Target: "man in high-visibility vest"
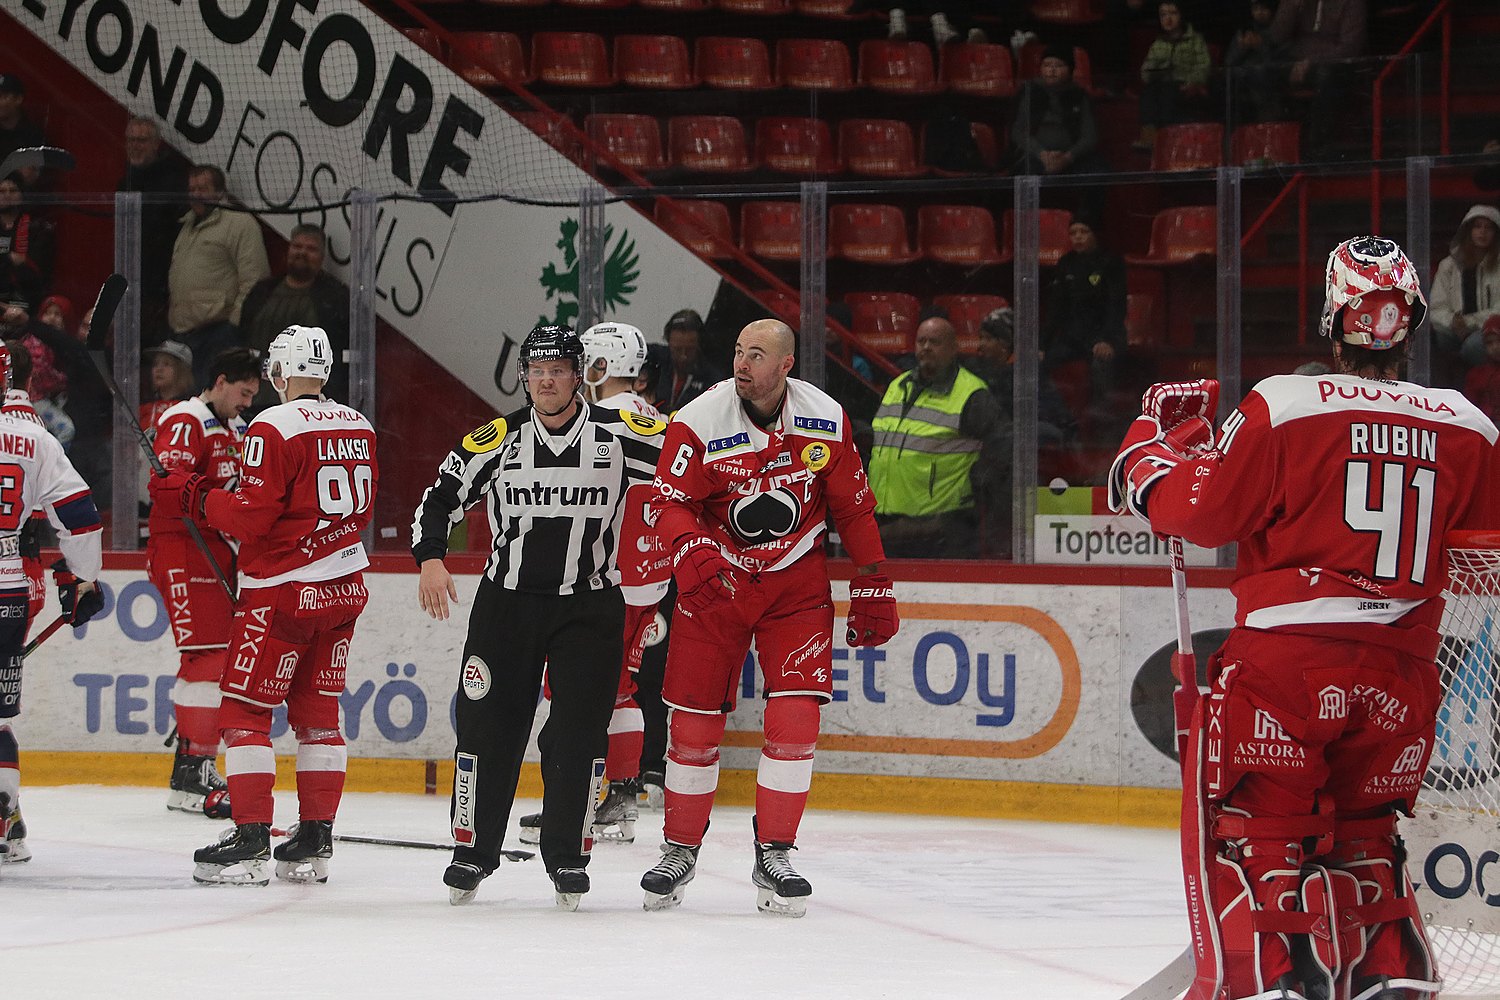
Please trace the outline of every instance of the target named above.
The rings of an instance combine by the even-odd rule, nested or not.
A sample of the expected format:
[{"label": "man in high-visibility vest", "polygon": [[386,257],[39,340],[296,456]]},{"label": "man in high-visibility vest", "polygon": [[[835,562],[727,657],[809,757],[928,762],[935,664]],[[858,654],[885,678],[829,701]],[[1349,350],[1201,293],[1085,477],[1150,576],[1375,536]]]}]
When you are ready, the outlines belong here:
[{"label": "man in high-visibility vest", "polygon": [[957,333],[949,320],[933,317],[918,325],[915,341],[916,367],[891,382],[873,422],[874,442],[868,475],[877,500],[876,515],[891,555],[914,557],[959,556],[976,552],[976,523],[971,475],[986,439],[996,430],[1002,414],[983,380],[958,363]]}]

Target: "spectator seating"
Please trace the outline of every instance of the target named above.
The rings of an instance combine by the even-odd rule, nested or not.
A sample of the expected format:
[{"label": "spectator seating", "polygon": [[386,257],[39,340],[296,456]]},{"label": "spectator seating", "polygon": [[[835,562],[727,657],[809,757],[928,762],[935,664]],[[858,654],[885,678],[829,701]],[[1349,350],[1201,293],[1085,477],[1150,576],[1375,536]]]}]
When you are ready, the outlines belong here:
[{"label": "spectator seating", "polygon": [[849,51],[842,41],[818,39],[779,39],[776,44],[776,73],[779,86],[804,89],[844,91],[853,89],[854,85]]},{"label": "spectator seating", "polygon": [[455,32],[457,47],[453,54],[461,77],[473,86],[483,89],[496,87],[505,82],[523,84],[531,81],[521,37],[513,33],[496,31]]},{"label": "spectator seating", "polygon": [[821,119],[786,117],[771,117],[758,120],[755,129],[755,151],[762,165],[777,172],[813,176],[823,176],[840,173],[843,169],[827,122]]},{"label": "spectator seating", "polygon": [[653,89],[685,89],[695,86],[697,81],[693,74],[689,51],[683,38],[671,35],[619,35],[614,40],[614,71],[621,82],[630,86]]},{"label": "spectator seating", "polygon": [[918,243],[924,257],[937,262],[972,267],[1009,262],[1012,248],[997,246],[995,224],[992,214],[983,207],[964,205],[922,205],[918,211]]},{"label": "spectator seating", "polygon": [[710,200],[674,200],[658,199],[654,211],[654,219],[668,234],[696,253],[712,259],[723,259],[731,257],[734,244],[730,214],[724,203]]},{"label": "spectator seating", "polygon": [[637,170],[650,171],[663,169],[667,165],[663,157],[660,129],[657,119],[647,115],[625,114],[592,114],[585,117],[584,130],[591,141],[614,156],[622,165]]},{"label": "spectator seating", "polygon": [[617,8],[628,6],[632,0],[555,0],[559,5],[569,7],[604,8]]},{"label": "spectator seating", "polygon": [[753,293],[753,297],[774,315],[796,328],[801,323],[800,302],[799,297],[777,290],[767,289]]},{"label": "spectator seating", "polygon": [[440,61],[444,60],[444,46],[442,41],[435,32],[428,29],[415,27],[409,27],[400,29],[409,40],[436,58]]},{"label": "spectator seating", "polygon": [[[1064,209],[1038,209],[1039,236],[1038,247],[1038,261],[1043,266],[1055,266],[1063,254],[1072,249],[1068,231],[1072,223],[1072,213]],[[1003,213],[1002,230],[1002,250],[1007,260],[1011,257],[1015,243],[1014,232],[1014,210],[1008,209]]]},{"label": "spectator seating", "polygon": [[640,6],[649,10],[664,10],[682,12],[691,12],[707,10],[712,6],[710,0],[636,0]]},{"label": "spectator seating", "polygon": [[900,354],[910,352],[922,305],[914,295],[895,292],[858,292],[846,294],[844,300],[851,312],[850,332],[871,350],[886,354]]},{"label": "spectator seating", "polygon": [[1012,97],[1016,89],[1015,72],[1011,52],[1007,45],[962,43],[943,46],[940,53],[940,80],[952,92],[969,96],[992,98]]},{"label": "spectator seating", "polygon": [[1154,318],[1154,301],[1151,295],[1143,293],[1128,293],[1126,297],[1126,313],[1125,322],[1128,346],[1135,347],[1149,346],[1159,340]]},{"label": "spectator seating", "polygon": [[546,6],[551,0],[478,0],[482,3],[495,6],[508,7],[529,7]]},{"label": "spectator seating", "polygon": [[566,127],[567,119],[560,115],[550,115],[542,111],[525,110],[511,112],[512,116],[524,124],[555,149],[562,153],[571,161],[582,166],[586,165],[582,138],[575,129]]},{"label": "spectator seating", "polygon": [[544,84],[569,87],[600,88],[611,86],[614,82],[609,67],[605,41],[602,35],[584,32],[537,32],[532,39],[532,72],[534,79]]},{"label": "spectator seating", "polygon": [[805,16],[827,18],[846,19],[856,16],[850,13],[855,4],[856,0],[793,0],[793,5],[797,13]]},{"label": "spectator seating", "polygon": [[909,125],[901,120],[850,118],[839,122],[839,156],[849,171],[860,175],[889,178],[905,178],[922,176],[927,170],[918,160],[915,141]]},{"label": "spectator seating", "polygon": [[1074,26],[1084,26],[1093,24],[1103,20],[1105,15],[1098,0],[1031,0],[1029,7],[1032,18],[1040,22],[1052,24]]},{"label": "spectator seating", "polygon": [[932,305],[942,308],[946,313],[957,334],[960,351],[967,354],[977,353],[979,344],[979,331],[981,323],[990,312],[1008,305],[1008,301],[1003,296],[974,294],[936,296]]},{"label": "spectator seating", "polygon": [[1231,138],[1231,162],[1238,166],[1255,166],[1300,163],[1300,123],[1287,121],[1241,125],[1234,129]]},{"label": "spectator seating", "polygon": [[923,42],[873,39],[860,42],[858,53],[858,81],[860,85],[880,92],[916,95],[934,94],[944,89],[934,73],[931,48]]},{"label": "spectator seating", "polygon": [[697,40],[695,50],[695,65],[699,79],[707,86],[724,89],[769,89],[777,86],[771,72],[769,51],[765,42],[757,38],[702,37]]},{"label": "spectator seating", "polygon": [[721,11],[731,14],[741,14],[769,16],[785,14],[789,12],[791,7],[791,0],[716,0],[715,6]]},{"label": "spectator seating", "polygon": [[1124,255],[1128,264],[1151,266],[1171,266],[1217,255],[1217,210],[1214,205],[1162,209],[1152,219],[1148,253],[1144,255]]},{"label": "spectator seating", "polygon": [[864,204],[840,204],[829,207],[828,238],[828,253],[830,257],[872,264],[893,265],[906,264],[921,256],[910,248],[904,214],[900,208],[892,205]]},{"label": "spectator seating", "polygon": [[712,115],[686,115],[674,117],[668,122],[668,141],[671,161],[674,166],[698,172],[730,173],[751,170],[754,165],[749,156],[742,119],[734,116]]},{"label": "spectator seating", "polygon": [[747,254],[770,260],[799,260],[801,255],[802,225],[800,202],[792,201],[746,202],[741,209],[740,246]]},{"label": "spectator seating", "polygon": [[1155,136],[1150,169],[1163,172],[1211,169],[1223,165],[1223,146],[1224,130],[1221,124],[1204,122],[1161,126]]}]

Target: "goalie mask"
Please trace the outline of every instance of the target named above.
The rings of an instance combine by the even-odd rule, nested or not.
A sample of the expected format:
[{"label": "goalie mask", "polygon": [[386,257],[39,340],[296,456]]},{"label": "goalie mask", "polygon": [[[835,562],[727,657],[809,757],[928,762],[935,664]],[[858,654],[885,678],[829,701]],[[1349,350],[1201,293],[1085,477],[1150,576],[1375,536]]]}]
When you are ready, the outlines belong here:
[{"label": "goalie mask", "polygon": [[263,366],[263,376],[285,401],[286,385],[289,378],[311,378],[326,383],[331,375],[333,365],[332,348],[327,334],[322,328],[293,325],[286,328],[274,338],[268,348]]},{"label": "goalie mask", "polygon": [[[580,339],[585,352],[585,381],[591,387],[600,385],[607,378],[634,378],[640,371],[647,357],[647,345],[643,333],[637,328],[628,324],[608,322],[596,324],[583,333]],[[595,366],[601,360],[606,363],[602,374],[596,373]]]},{"label": "goalie mask", "polygon": [[1319,330],[1324,337],[1338,337],[1341,342],[1373,350],[1391,349],[1404,340],[1426,315],[1427,307],[1416,271],[1399,246],[1392,241],[1375,236],[1362,236],[1342,242],[1328,257],[1325,279],[1325,301]]},{"label": "goalie mask", "polygon": [[518,375],[528,402],[533,402],[528,381],[528,369],[532,363],[560,359],[570,362],[575,376],[581,387],[584,376],[584,347],[574,330],[564,325],[540,325],[533,328],[522,344],[517,363]]},{"label": "goalie mask", "polygon": [[11,352],[4,342],[0,340],[0,393],[7,391],[12,387],[13,373],[13,364]]}]

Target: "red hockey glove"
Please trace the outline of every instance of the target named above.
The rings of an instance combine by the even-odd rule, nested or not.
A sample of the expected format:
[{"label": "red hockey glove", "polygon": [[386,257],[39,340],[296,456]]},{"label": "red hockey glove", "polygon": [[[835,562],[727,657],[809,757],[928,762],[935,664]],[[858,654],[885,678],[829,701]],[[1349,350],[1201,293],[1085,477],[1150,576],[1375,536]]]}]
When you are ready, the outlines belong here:
[{"label": "red hockey glove", "polygon": [[678,584],[678,605],[691,615],[699,614],[719,603],[731,599],[740,581],[737,570],[723,555],[716,542],[704,535],[691,538],[679,547],[674,555],[673,572]]},{"label": "red hockey glove", "polygon": [[1142,415],[1156,419],[1163,431],[1169,431],[1188,420],[1199,417],[1212,421],[1216,415],[1219,385],[1216,379],[1200,379],[1191,381],[1154,384],[1147,389],[1142,400]]},{"label": "red hockey glove", "polygon": [[853,647],[884,645],[898,632],[900,623],[892,582],[888,576],[879,573],[854,577],[850,584],[850,604],[848,618],[847,644]]},{"label": "red hockey glove", "polygon": [[635,671],[639,670],[650,629],[655,617],[656,605],[639,606],[627,604],[625,610],[624,641],[625,665],[628,670]]},{"label": "red hockey glove", "polygon": [[205,477],[179,469],[167,470],[166,476],[152,476],[147,485],[154,504],[162,505],[162,511],[177,516],[203,520],[203,505],[210,487]]},{"label": "red hockey glove", "polygon": [[1108,483],[1108,503],[1111,511],[1127,510],[1149,524],[1146,502],[1150,487],[1179,463],[1213,448],[1214,426],[1203,416],[1189,416],[1165,434],[1154,417],[1143,415],[1132,423],[1109,472]]},{"label": "red hockey glove", "polygon": [[59,559],[52,567],[61,607],[61,617],[69,624],[75,627],[85,624],[103,612],[103,596],[95,583],[81,581],[67,567],[66,561]]}]

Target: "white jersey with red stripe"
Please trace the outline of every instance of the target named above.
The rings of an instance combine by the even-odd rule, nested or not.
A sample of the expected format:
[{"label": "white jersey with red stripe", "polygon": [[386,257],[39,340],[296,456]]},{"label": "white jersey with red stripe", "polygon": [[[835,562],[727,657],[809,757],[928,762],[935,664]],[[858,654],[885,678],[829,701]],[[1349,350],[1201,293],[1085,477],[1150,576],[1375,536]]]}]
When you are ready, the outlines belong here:
[{"label": "white jersey with red stripe", "polygon": [[250,425],[243,443],[240,481],[236,491],[211,490],[204,506],[209,525],[240,540],[239,564],[241,588],[267,587],[289,582],[319,582],[338,578],[365,568],[369,562],[359,535],[372,519],[378,476],[375,434],[367,418],[351,407],[324,398],[304,397],[266,409]]},{"label": "white jersey with red stripe", "polygon": [[1500,526],[1496,426],[1459,392],[1347,375],[1310,376],[1288,375],[1264,379],[1223,423],[1213,452],[1177,466],[1148,494],[1152,529],[1210,547],[1238,540],[1237,625],[1374,639],[1370,629],[1420,630],[1438,625],[1446,576],[1445,531]]},{"label": "white jersey with red stripe", "polygon": [[596,405],[607,409],[628,410],[665,422],[668,418],[642,397],[631,391],[622,391],[598,401]]},{"label": "white jersey with red stripe", "polygon": [[89,488],[70,464],[60,443],[39,423],[20,413],[0,411],[0,591],[26,589],[28,585],[19,550],[21,528],[33,511],[43,510],[58,532],[59,546],[71,572],[83,580],[96,580],[102,566],[102,538],[100,519]]},{"label": "white jersey with red stripe", "polygon": [[25,389],[10,388],[5,391],[4,403],[0,407],[0,412],[9,414],[32,421],[37,424],[45,427],[45,423],[37,413],[29,393]]},{"label": "white jersey with red stripe", "polygon": [[775,571],[790,566],[819,543],[830,511],[842,542],[857,566],[879,562],[885,557],[874,519],[874,502],[846,415],[839,403],[808,382],[789,378],[782,409],[765,430],[751,420],[730,379],[716,384],[678,411],[668,426],[650,503],[661,541],[673,552],[686,536],[704,534],[716,541],[728,559],[750,572]]},{"label": "white jersey with red stripe", "polygon": [[[242,444],[246,428],[244,420],[236,417],[226,422],[221,420],[201,397],[196,396],[175,403],[163,412],[156,422],[153,446],[157,458],[166,470],[183,470],[204,476],[214,489],[233,489],[238,479]],[[170,533],[184,534],[188,531],[181,517],[168,515],[154,505],[150,516],[149,527],[151,535]]]}]

